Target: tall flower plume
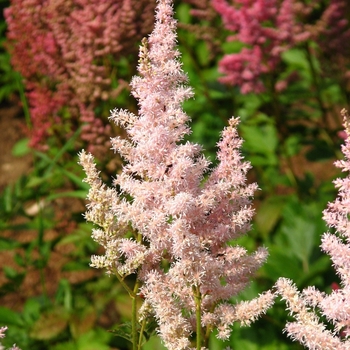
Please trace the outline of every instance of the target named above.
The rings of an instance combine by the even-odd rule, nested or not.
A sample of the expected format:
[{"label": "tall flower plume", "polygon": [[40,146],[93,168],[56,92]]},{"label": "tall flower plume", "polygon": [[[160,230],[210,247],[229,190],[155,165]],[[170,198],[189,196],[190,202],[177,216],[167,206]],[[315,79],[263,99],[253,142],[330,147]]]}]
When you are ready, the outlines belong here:
[{"label": "tall flower plume", "polygon": [[[335,230],[335,234],[328,232],[323,235],[321,246],[322,250],[330,256],[336,271],[340,278],[342,288],[334,288],[330,294],[323,293],[312,287],[306,288],[300,293],[290,280],[283,278],[279,279],[276,285],[278,292],[286,302],[289,311],[296,321],[287,323],[285,330],[289,336],[312,350],[350,350],[350,241],[350,223],[349,219],[350,205],[350,178],[349,174],[346,178],[334,180],[335,186],[339,189],[338,196],[334,202],[328,204],[328,208],[324,212],[324,219],[329,227]],[[344,171],[349,172],[350,168],[350,119],[347,111],[343,110],[344,125],[347,137],[342,149],[345,159],[334,163]],[[320,314],[328,321],[330,328],[320,321]]]},{"label": "tall flower plume", "polygon": [[140,50],[138,70],[140,74],[131,81],[132,93],[139,103],[139,116],[124,110],[114,110],[110,119],[127,130],[128,140],[116,136],[112,141],[113,149],[125,159],[125,165],[115,179],[113,187],[107,187],[100,179],[92,155],[82,151],[80,155],[80,162],[87,175],[86,181],[91,187],[88,195],[89,203],[86,218],[101,227],[93,231],[93,238],[105,248],[105,255],[92,257],[92,266],[107,269],[109,273],[116,274],[122,283],[129,274],[136,274],[136,291],[145,300],[139,312],[139,320],[146,320],[150,313],[158,322],[160,336],[168,349],[192,349],[191,336],[196,333],[197,346],[207,346],[207,337],[213,328],[218,328],[218,338],[228,339],[232,323],[250,324],[273,303],[273,294],[268,292],[251,301],[229,304],[227,300],[242,291],[248,284],[251,277],[267,257],[266,249],[260,248],[250,256],[242,246],[228,244],[248,231],[253,211],[250,203],[257,184],[246,185],[246,176],[251,164],[243,160],[239,150],[242,142],[237,133],[238,119],[232,118],[222,133],[222,137],[218,144],[218,164],[213,170],[209,170],[210,162],[203,156],[199,145],[183,140],[190,133],[189,118],[182,108],[182,103],[193,95],[192,89],[186,85],[188,77],[182,70],[179,60],[180,53],[176,48],[176,22],[173,17],[172,0],[160,0],[157,7],[155,27],[148,40],[144,39]]}]

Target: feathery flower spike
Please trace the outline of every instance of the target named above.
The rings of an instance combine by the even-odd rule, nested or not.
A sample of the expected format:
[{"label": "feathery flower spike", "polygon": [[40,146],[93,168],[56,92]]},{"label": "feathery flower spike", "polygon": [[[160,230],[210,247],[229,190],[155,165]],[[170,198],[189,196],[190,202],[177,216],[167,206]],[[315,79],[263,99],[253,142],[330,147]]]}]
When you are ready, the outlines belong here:
[{"label": "feathery flower spike", "polygon": [[158,322],[158,333],[169,350],[193,349],[190,339],[192,334],[196,334],[197,347],[205,348],[211,330],[216,327],[219,331],[218,338],[227,339],[233,322],[248,324],[254,320],[272,304],[274,296],[268,292],[251,301],[232,305],[226,301],[242,291],[248,284],[250,279],[267,257],[267,249],[261,248],[251,255],[242,247],[227,243],[247,232],[253,212],[250,202],[257,184],[246,185],[246,176],[251,164],[243,160],[239,150],[242,142],[237,133],[238,119],[232,118],[222,133],[222,137],[218,144],[218,166],[209,172],[209,162],[201,153],[201,146],[184,140],[184,136],[190,134],[189,118],[182,108],[182,103],[193,95],[179,61],[180,54],[176,47],[176,22],[173,17],[172,0],[160,0],[157,7],[155,27],[148,40],[144,39],[140,50],[138,71],[140,75],[133,78],[131,84],[133,96],[138,100],[139,112],[137,116],[125,110],[114,110],[110,119],[127,130],[128,140],[117,137],[112,140],[113,149],[125,159],[125,165],[114,181],[114,187],[109,188],[101,182],[91,154],[81,151],[80,162],[87,174],[87,181],[91,187],[88,197],[90,203],[85,217],[101,227],[93,232],[93,238],[105,248],[105,255],[92,257],[92,266],[105,268],[122,280],[126,275],[135,274],[144,302],[139,313],[140,320],[145,320],[151,313]]},{"label": "feathery flower spike", "polygon": [[[349,220],[350,204],[350,178],[349,174],[344,178],[335,180],[334,185],[339,189],[338,196],[333,203],[329,203],[324,213],[324,219],[329,227],[334,229],[335,233],[328,232],[323,235],[321,246],[322,250],[330,256],[336,271],[340,278],[342,288],[334,288],[330,294],[326,294],[317,290],[313,287],[309,287],[300,292],[290,280],[283,278],[279,279],[276,285],[278,292],[286,302],[291,315],[295,318],[294,322],[287,323],[285,330],[291,338],[298,341],[311,350],[350,350],[350,244],[350,224]],[[344,126],[347,137],[342,149],[345,158],[336,162],[336,166],[346,172],[350,171],[350,119],[347,111],[344,108],[341,112],[344,120]],[[332,329],[327,328],[325,324],[320,321],[319,315],[325,316]]]}]

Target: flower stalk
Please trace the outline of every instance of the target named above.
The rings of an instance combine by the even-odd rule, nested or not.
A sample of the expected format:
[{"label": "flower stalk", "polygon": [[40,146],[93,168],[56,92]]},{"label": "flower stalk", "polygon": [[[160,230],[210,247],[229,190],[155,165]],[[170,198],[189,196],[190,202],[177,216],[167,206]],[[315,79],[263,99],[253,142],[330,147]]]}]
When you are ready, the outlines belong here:
[{"label": "flower stalk", "polygon": [[[248,324],[265,311],[273,303],[274,293],[268,292],[249,302],[228,303],[228,299],[237,295],[247,286],[254,273],[266,260],[267,252],[265,248],[260,248],[251,255],[242,247],[229,243],[248,232],[253,211],[251,201],[257,184],[246,184],[246,176],[251,164],[243,159],[240,150],[242,143],[237,130],[239,118],[232,118],[222,133],[217,152],[218,165],[211,170],[209,160],[203,156],[201,146],[184,140],[191,131],[188,124],[190,117],[182,110],[182,103],[193,96],[193,91],[187,84],[187,76],[182,70],[176,43],[176,23],[171,0],[158,0],[154,30],[148,39],[143,39],[140,49],[138,70],[140,74],[131,80],[131,90],[139,105],[138,115],[121,109],[112,111],[111,120],[126,130],[129,139],[112,138],[112,148],[125,159],[125,164],[115,179],[112,187],[107,187],[100,178],[91,154],[81,151],[80,162],[87,175],[86,181],[91,187],[88,196],[89,201],[86,219],[95,223],[99,228],[93,230],[92,237],[106,249],[103,256],[93,256],[91,266],[107,269],[108,273],[116,273],[121,282],[126,276],[135,275],[137,281],[131,295],[133,299],[132,321],[133,325],[133,349],[140,347],[141,338],[136,338],[137,317],[142,324],[145,320],[156,319],[158,326],[157,332],[168,350],[205,349],[211,331],[217,327],[219,339],[228,339],[233,322]],[[136,299],[142,293],[142,307],[136,311]],[[196,347],[192,347],[191,340],[195,335]]]}]

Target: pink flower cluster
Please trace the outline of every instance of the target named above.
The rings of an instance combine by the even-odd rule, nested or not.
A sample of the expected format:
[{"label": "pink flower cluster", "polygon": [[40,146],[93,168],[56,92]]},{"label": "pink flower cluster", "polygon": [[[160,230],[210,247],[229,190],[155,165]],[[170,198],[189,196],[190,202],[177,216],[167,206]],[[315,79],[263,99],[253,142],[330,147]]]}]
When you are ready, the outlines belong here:
[{"label": "pink flower cluster", "polygon": [[237,40],[245,45],[240,52],[225,55],[219,64],[219,71],[225,75],[220,80],[226,84],[239,86],[242,93],[259,92],[264,91],[267,85],[271,84],[264,81],[264,77],[268,74],[273,77],[272,84],[277,91],[287,87],[288,81],[274,81],[281,64],[281,54],[285,51],[309,40],[313,40],[318,43],[321,56],[325,56],[325,52],[331,53],[332,57],[343,51],[342,57],[347,57],[344,53],[344,45],[348,54],[350,49],[349,38],[350,33],[347,20],[343,18],[346,4],[345,0],[331,0],[329,5],[315,23],[309,23],[316,8],[320,6],[318,2],[311,2],[307,4],[303,1],[295,0],[258,0],[254,1],[248,0],[212,0],[212,5],[222,17],[225,27],[235,34],[228,37],[229,41]]},{"label": "pink flower cluster", "polygon": [[280,60],[280,54],[291,46],[295,40],[294,35],[294,21],[292,9],[292,0],[285,0],[281,2],[277,0],[259,0],[255,1],[245,0],[232,1],[230,5],[226,0],[213,0],[212,3],[214,8],[221,14],[225,27],[236,34],[229,37],[228,40],[239,40],[247,46],[242,49],[240,53],[226,55],[221,61],[219,65],[219,70],[226,75],[220,80],[227,84],[240,86],[242,93],[255,92],[260,92],[264,90],[264,85],[261,79],[261,74],[273,72]]},{"label": "pink flower cluster", "polygon": [[97,115],[96,108],[103,101],[115,98],[126,85],[122,82],[118,82],[118,75],[116,63],[121,56],[136,52],[134,43],[152,30],[152,18],[155,2],[145,0],[120,0],[116,1],[80,0],[12,0],[9,8],[5,9],[5,15],[8,27],[7,45],[12,55],[12,65],[24,76],[32,123],[31,145],[35,147],[45,147],[47,135],[54,133],[65,140],[78,126],[83,124],[82,139],[88,142],[93,141],[95,146],[106,144],[111,127],[103,120],[103,114]]},{"label": "pink flower cluster", "polygon": [[[278,292],[286,302],[291,315],[295,318],[295,322],[289,322],[286,326],[286,331],[291,337],[312,350],[350,350],[350,243],[350,223],[349,219],[350,205],[350,175],[344,178],[335,180],[335,185],[339,190],[338,197],[333,203],[329,203],[328,207],[324,212],[324,219],[330,228],[334,229],[335,233],[328,232],[323,235],[321,247],[330,257],[341,281],[341,288],[334,288],[330,294],[323,293],[311,286],[300,293],[290,280],[283,278],[279,279],[276,285]],[[343,110],[344,124],[347,138],[342,148],[345,160],[337,161],[335,165],[346,172],[350,172],[350,119],[347,111]],[[323,316],[330,324],[333,329],[328,329],[325,324],[320,321],[319,315]]]},{"label": "pink flower cluster", "polygon": [[114,181],[114,188],[104,185],[95,166],[93,156],[82,150],[79,160],[87,175],[86,181],[91,187],[88,196],[89,202],[86,218],[99,226],[93,233],[93,238],[105,248],[105,255],[92,257],[92,266],[105,269],[122,279],[131,274],[136,274],[141,285],[138,291],[144,300],[139,315],[140,319],[147,319],[151,314],[158,321],[159,334],[169,350],[192,349],[190,338],[195,333],[209,334],[214,328],[218,329],[218,337],[227,340],[232,323],[250,324],[272,304],[275,295],[269,291],[250,301],[229,303],[228,299],[235,296],[249,284],[249,280],[267,257],[267,250],[262,247],[250,255],[242,246],[228,244],[248,231],[253,211],[250,202],[257,184],[246,185],[246,175],[251,166],[240,154],[241,141],[237,132],[238,119],[232,118],[223,132],[218,145],[218,165],[209,172],[209,161],[203,156],[199,145],[184,141],[184,137],[190,133],[189,118],[182,109],[182,102],[193,95],[192,89],[186,85],[187,78],[178,59],[180,54],[176,47],[176,22],[173,17],[172,0],[160,0],[157,7],[155,28],[148,40],[143,40],[138,69],[140,76],[134,77],[131,83],[132,93],[139,102],[139,115],[123,110],[113,110],[111,119],[126,130],[129,139],[115,137],[112,141],[113,149],[125,158],[126,163]]}]

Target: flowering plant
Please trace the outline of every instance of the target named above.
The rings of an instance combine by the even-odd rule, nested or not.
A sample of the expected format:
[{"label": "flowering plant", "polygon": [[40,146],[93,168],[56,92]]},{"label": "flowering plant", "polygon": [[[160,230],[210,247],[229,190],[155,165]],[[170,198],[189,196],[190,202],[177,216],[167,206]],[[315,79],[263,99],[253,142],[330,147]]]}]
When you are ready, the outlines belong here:
[{"label": "flowering plant", "polygon": [[[324,212],[324,219],[330,228],[334,228],[339,237],[329,231],[323,235],[321,247],[324,252],[328,253],[341,280],[342,288],[334,288],[330,294],[323,293],[314,287],[306,288],[300,293],[290,279],[280,278],[276,284],[278,292],[286,302],[291,315],[295,316],[295,322],[288,322],[285,329],[289,336],[312,350],[319,350],[350,349],[349,334],[350,318],[349,297],[350,293],[349,274],[350,249],[349,244],[350,232],[349,227],[350,179],[349,174],[346,178],[335,180],[335,185],[339,190],[338,198],[333,203],[329,203],[328,207]],[[336,166],[345,171],[350,171],[350,119],[347,111],[342,110],[347,137],[342,149],[345,159],[335,162]],[[333,329],[327,329],[325,324],[320,321],[320,313],[330,323]]]},{"label": "flowering plant", "polygon": [[104,1],[88,0],[72,1],[62,0],[58,1],[46,0],[12,0],[10,6],[4,12],[8,28],[7,35],[7,46],[11,54],[11,61],[15,69],[23,75],[28,100],[32,126],[30,133],[30,146],[44,150],[48,149],[47,138],[52,135],[64,141],[71,136],[78,126],[82,126],[81,139],[92,146],[95,152],[99,150],[105,152],[111,130],[103,117],[105,116],[102,106],[119,95],[127,85],[123,78],[119,62],[121,58],[129,56],[129,61],[136,52],[134,43],[152,30],[152,16],[155,5],[155,1],[133,0]]},{"label": "flowering plant", "polygon": [[[215,10],[221,15],[224,27],[231,32],[226,41],[238,41],[244,45],[239,52],[226,54],[219,63],[219,71],[224,74],[220,79],[224,84],[239,86],[242,94],[253,92],[258,93],[268,90],[280,92],[286,89],[289,84],[296,80],[297,71],[285,78],[284,70],[283,53],[295,47],[304,47],[310,65],[314,64],[312,60],[318,59],[324,62],[324,70],[329,78],[344,71],[343,78],[339,79],[344,87],[348,85],[349,65],[347,58],[350,49],[349,42],[350,35],[349,22],[344,16],[347,4],[345,0],[333,0],[321,4],[316,1],[307,2],[298,0],[212,0],[211,3]],[[311,49],[311,42],[315,43],[316,49]]]},{"label": "flowering plant", "polygon": [[[192,96],[193,92],[186,84],[187,78],[182,70],[176,45],[176,22],[173,17],[172,0],[160,0],[157,7],[155,28],[149,38],[142,41],[138,70],[140,75],[131,81],[132,93],[139,103],[139,116],[124,110],[113,110],[111,119],[126,130],[129,140],[118,137],[112,139],[113,149],[125,158],[126,163],[114,181],[114,187],[107,187],[100,178],[92,156],[84,151],[80,152],[80,162],[87,175],[86,181],[91,187],[88,196],[89,202],[85,218],[101,227],[93,230],[92,237],[106,249],[103,256],[93,256],[91,265],[98,268],[106,268],[109,273],[116,275],[133,300],[132,321],[132,341],[134,349],[140,348],[143,331],[148,320],[156,318],[159,335],[168,349],[207,349],[210,332],[216,328],[220,339],[228,339],[233,322],[249,325],[273,303],[273,293],[267,292],[252,300],[230,304],[227,300],[237,295],[247,286],[252,275],[267,258],[266,248],[260,248],[251,255],[241,246],[229,243],[247,232],[253,212],[250,202],[257,184],[246,185],[246,175],[250,167],[249,162],[243,160],[239,150],[242,142],[237,133],[238,119],[232,118],[222,133],[222,137],[218,144],[218,165],[209,172],[210,163],[201,153],[201,146],[183,140],[191,131],[187,124],[189,118],[181,107],[182,102]],[[134,287],[130,287],[126,280],[129,275],[135,275]],[[142,307],[137,311],[137,299],[143,299]]]}]

